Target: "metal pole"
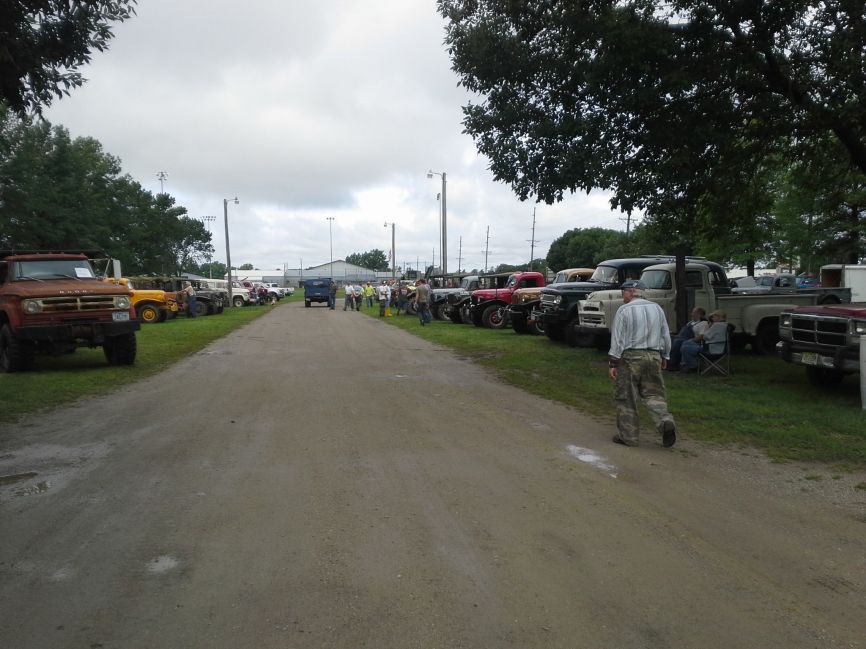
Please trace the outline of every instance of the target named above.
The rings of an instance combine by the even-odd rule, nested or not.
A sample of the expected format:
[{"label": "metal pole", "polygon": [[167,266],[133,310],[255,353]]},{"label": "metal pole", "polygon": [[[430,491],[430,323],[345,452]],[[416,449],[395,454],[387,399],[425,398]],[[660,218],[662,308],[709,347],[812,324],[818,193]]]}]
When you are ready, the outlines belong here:
[{"label": "metal pole", "polygon": [[396,262],[395,239],[395,225],[392,221],[391,225],[392,235],[392,280],[396,280]]},{"label": "metal pole", "polygon": [[[229,305],[233,305],[232,296],[232,283],[231,268],[230,253],[229,230],[227,216],[227,205],[231,199],[224,198],[224,221],[226,246],[227,268],[227,284]],[[232,201],[236,204],[239,202],[236,196]]]},{"label": "metal pole", "polygon": [[333,256],[332,233],[332,223],[335,217],[326,217],[329,222],[329,230],[330,252],[330,275],[333,280]]},{"label": "metal pole", "polygon": [[866,411],[866,335],[860,335],[860,376],[861,398],[861,408]]},{"label": "metal pole", "polygon": [[441,245],[442,255],[442,273],[443,275],[447,273],[447,212],[446,189],[446,172],[443,171],[441,175],[442,179],[442,241]]}]

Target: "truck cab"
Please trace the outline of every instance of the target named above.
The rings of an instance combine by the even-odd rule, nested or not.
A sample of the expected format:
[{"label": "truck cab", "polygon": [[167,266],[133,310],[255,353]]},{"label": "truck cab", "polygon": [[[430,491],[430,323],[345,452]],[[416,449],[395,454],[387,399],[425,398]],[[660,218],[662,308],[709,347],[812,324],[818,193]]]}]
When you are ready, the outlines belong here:
[{"label": "truck cab", "polygon": [[305,307],[309,308],[315,302],[328,304],[330,286],[332,279],[328,277],[315,278],[304,280],[304,299]]}]

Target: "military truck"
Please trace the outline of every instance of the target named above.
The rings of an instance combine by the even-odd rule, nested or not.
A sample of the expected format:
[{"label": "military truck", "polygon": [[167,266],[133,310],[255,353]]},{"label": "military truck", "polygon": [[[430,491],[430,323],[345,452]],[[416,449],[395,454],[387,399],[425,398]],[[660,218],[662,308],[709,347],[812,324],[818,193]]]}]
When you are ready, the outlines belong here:
[{"label": "military truck", "polygon": [[433,317],[439,320],[444,320],[450,316],[449,296],[466,291],[470,292],[478,288],[478,275],[471,275],[460,274],[454,275],[440,287],[434,287],[431,291],[431,313]]},{"label": "military truck", "polygon": [[[511,303],[507,309],[507,318],[515,332],[519,334],[529,333],[538,335],[544,333],[543,324],[533,316],[540,303],[542,287],[535,287],[519,288],[514,292]],[[595,269],[587,268],[573,268],[559,271],[548,286],[552,286],[565,283],[587,281],[592,275]]]},{"label": "military truck", "polygon": [[[31,369],[36,354],[57,355],[74,352],[79,347],[102,347],[106,360],[113,365],[129,365],[134,363],[137,351],[136,333],[141,326],[133,308],[130,290],[124,285],[100,281],[91,260],[105,255],[98,251],[0,251],[0,370],[8,373]],[[114,263],[114,275],[120,276],[119,263]]]},{"label": "military truck", "polygon": [[[479,276],[471,275],[463,278],[460,287],[446,295],[446,305],[440,308],[441,312],[455,324],[470,323],[470,316],[469,312],[471,293],[481,287],[495,285],[497,276]],[[501,280],[502,286],[507,279],[507,275],[502,275]]]},{"label": "military truck", "polygon": [[[676,263],[657,264],[646,268],[639,279],[648,287],[643,293],[644,298],[660,305],[664,311],[671,330],[677,330],[676,300],[679,289],[685,291],[689,310],[698,306],[703,307],[707,313],[717,310],[725,311],[729,325],[733,325],[732,347],[736,349],[749,344],[754,352],[761,354],[772,353],[779,339],[779,317],[784,310],[799,305],[815,304],[819,295],[796,293],[752,295],[733,295],[723,268],[714,262],[704,261],[685,263],[685,286],[678,286],[676,276]],[[606,347],[615,313],[623,303],[621,290],[595,291],[579,303],[579,330],[582,335],[592,336],[600,348]]]},{"label": "military truck", "polygon": [[329,300],[329,289],[331,282],[331,278],[325,277],[315,278],[304,280],[304,299],[305,307],[310,308],[313,302],[323,302],[327,307]]},{"label": "military truck", "polygon": [[534,271],[520,271],[509,273],[504,286],[493,288],[479,288],[471,293],[470,302],[470,317],[475,326],[497,329],[504,327],[507,323],[507,309],[511,303],[514,292],[521,288],[537,288],[545,286],[545,278],[542,273]]}]

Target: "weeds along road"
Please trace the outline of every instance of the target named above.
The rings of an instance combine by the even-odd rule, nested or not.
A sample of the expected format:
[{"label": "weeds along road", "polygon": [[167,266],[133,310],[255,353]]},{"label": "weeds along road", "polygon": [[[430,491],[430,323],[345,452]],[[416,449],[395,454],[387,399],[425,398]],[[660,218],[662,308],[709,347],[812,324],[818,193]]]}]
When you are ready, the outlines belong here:
[{"label": "weeds along road", "polygon": [[866,519],[862,497],[840,500],[792,487],[785,468],[741,452],[718,451],[685,440],[668,450],[647,434],[640,449],[611,445],[612,426],[502,384],[474,365],[371,317],[294,304],[284,305],[156,377],[128,388],[2,428],[0,475],[38,474],[0,487],[0,645],[14,649],[83,648],[420,648],[718,649],[866,647]]}]

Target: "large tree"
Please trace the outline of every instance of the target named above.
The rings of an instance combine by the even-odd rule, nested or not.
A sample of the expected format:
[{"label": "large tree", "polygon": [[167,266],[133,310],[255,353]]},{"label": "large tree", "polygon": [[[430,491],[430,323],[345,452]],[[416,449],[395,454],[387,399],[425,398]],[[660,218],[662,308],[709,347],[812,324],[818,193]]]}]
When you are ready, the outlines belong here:
[{"label": "large tree", "polygon": [[613,206],[629,211],[638,207],[663,222],[673,240],[688,238],[701,225],[693,210],[708,192],[720,187],[731,196],[754,183],[748,172],[782,149],[799,158],[809,154],[811,144],[829,137],[836,139],[851,168],[866,174],[866,26],[863,0],[663,0],[438,0],[439,10],[448,20],[446,42],[460,82],[482,99],[465,107],[465,125],[480,151],[489,158],[495,178],[510,183],[520,198],[535,196],[551,203],[569,192],[602,188],[613,191]]},{"label": "large tree", "polygon": [[382,250],[374,249],[373,250],[361,253],[353,253],[347,256],[345,260],[348,263],[372,270],[377,271],[386,271],[390,269],[388,258]]},{"label": "large tree", "polygon": [[41,109],[85,82],[78,69],[90,61],[91,52],[106,50],[112,35],[111,23],[125,21],[134,14],[135,0],[3,0],[0,4],[0,101],[4,102],[20,115],[28,112],[41,113]]},{"label": "large tree", "polygon": [[625,256],[628,249],[627,236],[622,232],[600,228],[578,229],[568,231],[553,241],[548,251],[547,260],[548,266],[558,272],[567,268],[594,267],[601,261]]}]

